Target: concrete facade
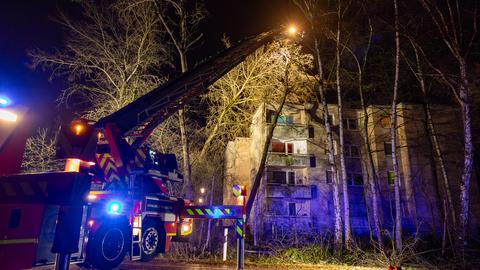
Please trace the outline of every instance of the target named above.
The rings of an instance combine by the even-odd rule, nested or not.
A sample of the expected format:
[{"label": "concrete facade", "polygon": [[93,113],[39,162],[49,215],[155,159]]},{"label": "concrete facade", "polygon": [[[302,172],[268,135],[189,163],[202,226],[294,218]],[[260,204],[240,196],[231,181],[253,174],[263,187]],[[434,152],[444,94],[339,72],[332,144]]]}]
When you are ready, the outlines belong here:
[{"label": "concrete facade", "polygon": [[[333,232],[333,205],[331,175],[327,168],[325,137],[321,111],[313,109],[309,106],[287,104],[284,109],[276,127],[269,150],[267,161],[258,195],[249,224],[256,239],[263,240],[293,231],[298,232],[328,234]],[[423,106],[416,104],[398,104],[398,155],[401,181],[403,226],[405,234],[413,234],[419,232],[425,235],[438,236],[441,230],[444,192],[440,173],[435,167],[426,127]],[[345,147],[352,233],[358,237],[368,237],[371,217],[371,197],[365,186],[370,179],[362,130],[364,115],[362,109],[344,109]],[[274,110],[270,106],[262,105],[256,112],[252,119],[250,137],[237,139],[228,143],[226,150],[226,172],[227,178],[224,184],[224,204],[238,203],[231,193],[231,185],[236,184],[245,185],[249,189],[259,164],[268,129]],[[393,223],[393,213],[394,196],[391,178],[392,169],[390,135],[390,106],[371,106],[366,110],[369,116],[368,131],[375,168],[379,177],[379,189],[381,208],[381,222],[385,230],[390,230]],[[459,185],[463,156],[461,135],[462,131],[459,112],[449,106],[434,106],[432,111],[434,122],[445,159],[454,201],[458,204]],[[479,235],[480,203],[478,193],[478,182],[472,179],[472,207],[471,230],[474,235]],[[329,105],[329,111],[332,117],[336,154],[338,154],[338,126],[339,122],[336,105]]]}]

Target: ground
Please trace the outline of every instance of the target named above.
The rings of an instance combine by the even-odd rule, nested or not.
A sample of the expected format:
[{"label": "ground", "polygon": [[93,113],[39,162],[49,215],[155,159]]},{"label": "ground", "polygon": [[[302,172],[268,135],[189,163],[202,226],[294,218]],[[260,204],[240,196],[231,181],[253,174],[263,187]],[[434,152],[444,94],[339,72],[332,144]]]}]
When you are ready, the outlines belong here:
[{"label": "ground", "polygon": [[[116,269],[121,270],[133,270],[137,269],[156,270],[234,270],[237,268],[233,265],[211,265],[205,264],[183,263],[172,263],[174,262],[167,263],[162,261],[142,262],[130,262],[126,261]],[[295,269],[310,270],[379,270],[385,268],[378,268],[362,267],[350,266],[324,265],[326,266],[308,267],[299,267],[295,266]],[[254,267],[246,266],[245,269],[260,270],[268,270],[279,269],[279,266],[271,267]],[[73,265],[69,268],[72,270],[80,270],[83,268]],[[42,267],[38,270],[49,270],[53,269],[53,266],[46,267]],[[281,269],[292,269],[292,266],[286,266]]]}]

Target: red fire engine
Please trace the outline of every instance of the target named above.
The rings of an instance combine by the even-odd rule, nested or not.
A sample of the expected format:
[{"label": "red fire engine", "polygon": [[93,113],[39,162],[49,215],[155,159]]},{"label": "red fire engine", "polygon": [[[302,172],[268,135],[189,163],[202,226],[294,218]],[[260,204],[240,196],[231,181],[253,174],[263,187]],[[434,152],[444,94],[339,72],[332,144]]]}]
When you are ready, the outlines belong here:
[{"label": "red fire engine", "polygon": [[[249,54],[278,37],[281,31],[271,31],[244,40],[202,63],[190,71],[141,97],[118,111],[95,122],[79,119],[62,126],[58,137],[57,157],[66,160],[65,172],[5,175],[0,177],[0,261],[3,269],[21,269],[53,262],[57,253],[56,265],[68,265],[68,262],[75,261],[101,269],[110,269],[119,265],[128,253],[131,260],[150,260],[159,253],[168,251],[171,241],[185,241],[192,232],[192,220],[184,214],[191,201],[171,196],[170,192],[172,183],[182,181],[182,176],[178,171],[175,155],[158,153],[143,144],[154,129],[168,117],[203,92],[214,82],[246,58]],[[3,162],[0,166],[0,174],[9,174],[17,172],[8,169]],[[10,144],[1,141],[0,157],[7,152],[5,146]],[[10,136],[11,142],[16,140]]]}]

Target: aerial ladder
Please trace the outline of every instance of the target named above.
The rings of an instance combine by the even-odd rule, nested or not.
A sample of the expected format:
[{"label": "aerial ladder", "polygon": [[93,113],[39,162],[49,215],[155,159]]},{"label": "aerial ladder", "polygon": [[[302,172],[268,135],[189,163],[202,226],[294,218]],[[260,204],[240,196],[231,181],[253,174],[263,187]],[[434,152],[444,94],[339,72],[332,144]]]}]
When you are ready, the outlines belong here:
[{"label": "aerial ladder", "polygon": [[[206,91],[208,87],[259,48],[279,38],[284,38],[285,31],[275,30],[250,37],[220,52],[217,56],[207,59],[189,71],[144,95],[121,109],[95,122],[79,119],[63,125],[57,139],[57,158],[66,159],[65,171],[29,174],[0,175],[0,209],[4,218],[0,222],[0,239],[8,240],[0,243],[3,256],[0,256],[0,265],[6,265],[6,269],[17,269],[45,264],[56,260],[56,269],[67,269],[70,262],[75,261],[101,269],[111,269],[119,265],[128,253],[131,260],[150,260],[160,253],[168,252],[171,241],[186,241],[192,232],[192,218],[204,218],[209,215],[198,215],[204,212],[216,217],[237,218],[245,214],[238,208],[195,209],[189,200],[170,195],[169,183],[182,181],[182,175],[178,171],[176,159],[173,154],[157,153],[145,143],[155,128],[185,105]],[[20,230],[37,234],[29,244],[29,249],[19,254],[24,241],[16,238]],[[27,209],[17,209],[19,203],[43,206],[34,215]],[[42,221],[34,226],[24,226],[28,216],[34,216]]]}]

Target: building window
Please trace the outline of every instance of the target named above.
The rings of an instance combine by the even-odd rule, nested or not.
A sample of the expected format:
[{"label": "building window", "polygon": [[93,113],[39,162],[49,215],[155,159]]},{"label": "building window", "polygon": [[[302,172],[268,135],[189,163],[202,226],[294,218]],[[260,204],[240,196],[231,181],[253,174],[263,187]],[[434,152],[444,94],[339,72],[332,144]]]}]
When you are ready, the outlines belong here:
[{"label": "building window", "polygon": [[[277,124],[293,124],[293,115],[279,115],[277,119]],[[271,122],[273,123],[275,119],[275,114],[272,114],[271,117]]]},{"label": "building window", "polygon": [[314,127],[312,126],[308,126],[308,137],[310,138],[314,138],[315,135],[313,134],[315,134]]},{"label": "building window", "polygon": [[316,157],[314,156],[310,156],[310,166],[311,168],[315,168],[316,166]]},{"label": "building window", "polygon": [[286,175],[284,171],[273,171],[272,174],[272,178],[268,180],[271,180],[267,182],[270,182],[268,183],[282,184],[286,184],[287,182]]},{"label": "building window", "polygon": [[283,200],[279,199],[270,199],[268,200],[267,201],[267,212],[271,215],[285,215],[285,211],[284,207]]},{"label": "building window", "polygon": [[385,155],[392,155],[392,144],[390,143],[384,142],[384,149]]},{"label": "building window", "polygon": [[291,185],[295,185],[296,184],[295,177],[296,179],[295,175],[295,171],[288,171],[287,174],[287,184]]},{"label": "building window", "polygon": [[297,214],[296,208],[296,204],[294,203],[289,203],[289,216],[296,216]]},{"label": "building window", "polygon": [[347,176],[347,181],[349,186],[361,186],[364,184],[363,179],[363,175],[359,173],[348,173]]},{"label": "building window", "polygon": [[359,156],[359,151],[358,146],[354,145],[344,145],[344,155],[345,157],[354,158],[358,158]]},{"label": "building window", "polygon": [[343,119],[342,124],[343,124],[343,128],[349,130],[357,130],[358,128],[358,124],[356,119]]},{"label": "building window", "polygon": [[271,177],[268,177],[267,180],[268,183],[277,184],[282,184],[295,185],[296,183],[296,175],[295,171],[272,171],[271,173]]},{"label": "building window", "polygon": [[388,171],[388,185],[393,186],[395,182],[395,175],[394,171]]},{"label": "building window", "polygon": [[278,140],[272,140],[271,145],[271,152],[277,153],[281,153],[290,154],[294,153],[294,144],[292,143],[288,143],[282,142]]},{"label": "building window", "polygon": [[331,171],[326,171],[326,182],[327,184],[331,184],[333,181],[333,172]]}]

